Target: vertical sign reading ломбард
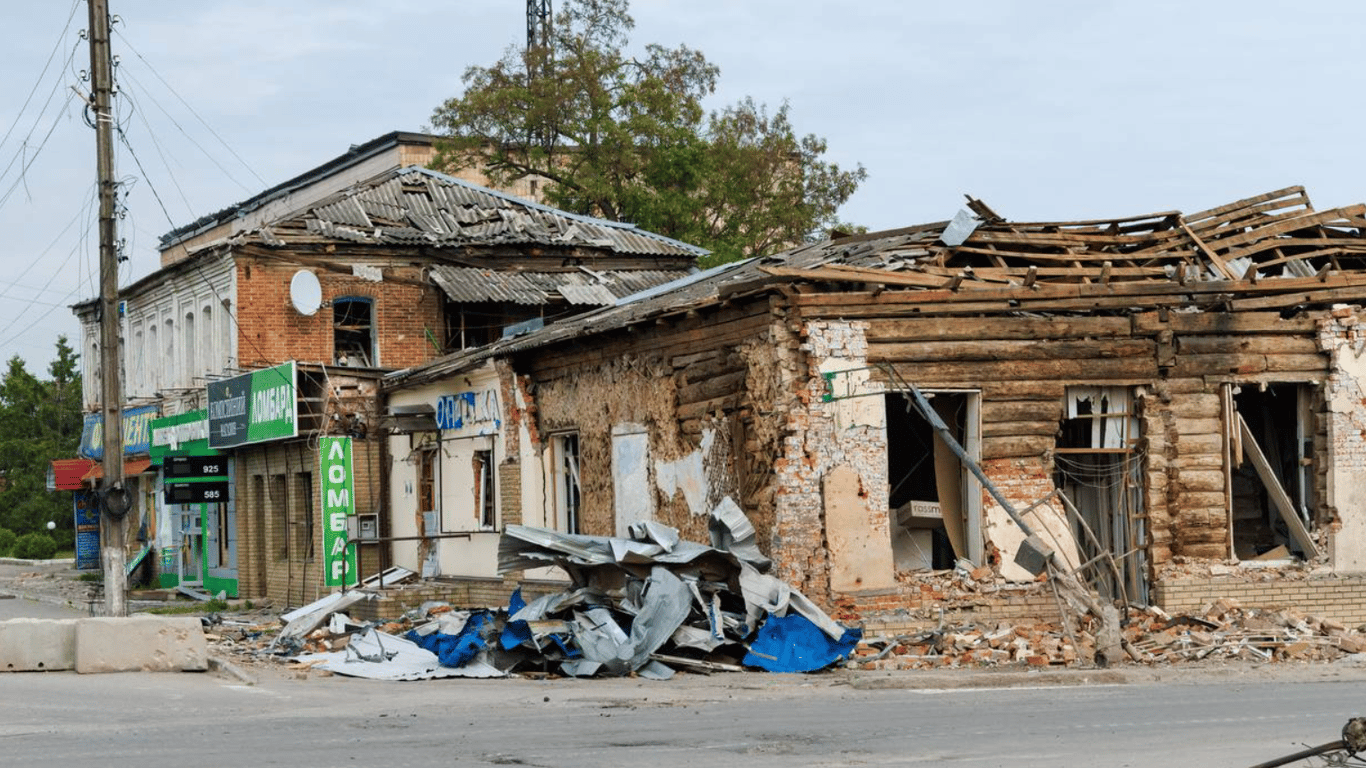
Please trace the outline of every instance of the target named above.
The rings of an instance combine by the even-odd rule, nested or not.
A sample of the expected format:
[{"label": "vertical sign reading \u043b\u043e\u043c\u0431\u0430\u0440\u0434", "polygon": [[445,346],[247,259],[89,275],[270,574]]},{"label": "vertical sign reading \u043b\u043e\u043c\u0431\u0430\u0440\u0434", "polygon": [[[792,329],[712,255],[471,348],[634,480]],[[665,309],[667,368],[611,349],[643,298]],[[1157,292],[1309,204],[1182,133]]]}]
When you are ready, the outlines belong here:
[{"label": "vertical sign reading \u043b\u043e\u043c\u0431\u0430\u0440\u0434", "polygon": [[358,583],[358,568],[355,549],[349,546],[347,531],[348,517],[355,513],[352,453],[352,442],[350,437],[320,437],[319,442],[320,472],[322,479],[321,491],[322,519],[324,534],[324,576],[326,586],[342,586]]},{"label": "vertical sign reading \u043b\u043e\u043c\u0431\u0430\u0440\u0434", "polygon": [[297,436],[296,364],[291,361],[280,365],[208,383],[207,388],[209,433],[208,437],[209,447],[217,449]]}]

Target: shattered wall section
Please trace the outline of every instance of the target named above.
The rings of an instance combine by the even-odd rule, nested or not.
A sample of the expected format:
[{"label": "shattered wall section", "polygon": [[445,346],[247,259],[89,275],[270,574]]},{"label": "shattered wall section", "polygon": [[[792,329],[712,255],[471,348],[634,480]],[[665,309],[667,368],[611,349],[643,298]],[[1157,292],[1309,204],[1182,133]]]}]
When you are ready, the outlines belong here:
[{"label": "shattered wall section", "polygon": [[[1021,517],[1046,545],[1051,547],[1074,569],[1080,562],[1076,541],[1069,524],[1066,509],[1056,500],[1038,503],[1055,492],[1051,463],[1042,457],[984,460],[983,470],[1002,494],[1009,500]],[[1034,575],[1014,563],[1014,557],[1025,538],[1022,531],[988,492],[983,488],[983,531],[993,558],[999,561],[998,570],[1002,577],[1011,582],[1021,583],[1036,580]]]},{"label": "shattered wall section", "polygon": [[[776,484],[774,546],[778,578],[794,584],[816,601],[831,600],[831,592],[895,587],[888,514],[888,490],[885,427],[880,409],[881,398],[858,396],[882,392],[883,385],[870,381],[866,370],[866,323],[834,321],[806,322],[802,350],[810,361],[805,384],[787,418],[782,457],[775,462]],[[827,393],[826,372],[843,378],[841,392],[854,397],[823,402]]]},{"label": "shattered wall section", "polygon": [[1366,573],[1366,476],[1366,325],[1360,321],[1358,307],[1337,307],[1320,323],[1319,344],[1331,356],[1331,371],[1325,392],[1328,414],[1328,463],[1327,490],[1330,513],[1336,516],[1330,540],[1330,558],[1335,571],[1339,573]]}]

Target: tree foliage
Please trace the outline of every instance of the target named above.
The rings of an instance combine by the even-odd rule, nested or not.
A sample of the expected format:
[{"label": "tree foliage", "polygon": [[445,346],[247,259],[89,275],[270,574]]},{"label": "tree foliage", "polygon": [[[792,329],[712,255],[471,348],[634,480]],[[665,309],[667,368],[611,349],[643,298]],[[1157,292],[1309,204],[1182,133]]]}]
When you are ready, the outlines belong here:
[{"label": "tree foliage", "polygon": [[81,382],[78,370],[78,357],[64,336],[58,338],[55,357],[48,370],[49,378],[42,381],[27,370],[25,362],[17,356],[10,358],[0,379],[0,468],[4,474],[3,488],[0,492],[0,526],[21,535],[42,531],[44,536],[46,523],[52,520],[64,529],[72,526],[72,501],[70,492],[51,492],[46,489],[47,473],[52,459],[73,457],[77,453],[82,427],[81,404]]},{"label": "tree foliage", "polygon": [[837,212],[867,175],[862,165],[848,171],[825,159],[826,141],[814,135],[799,136],[791,123],[787,103],[772,111],[750,98],[708,113],[702,103],[715,90],[720,71],[702,53],[683,46],[647,45],[639,58],[625,53],[633,23],[626,0],[568,0],[557,14],[549,48],[509,49],[498,63],[466,69],[463,94],[445,102],[432,114],[433,129],[447,138],[436,163],[449,170],[478,166],[496,185],[535,175],[549,180],[547,201],[565,210],[633,223],[645,229],[711,249],[717,262],[761,254],[809,240],[837,222]]}]

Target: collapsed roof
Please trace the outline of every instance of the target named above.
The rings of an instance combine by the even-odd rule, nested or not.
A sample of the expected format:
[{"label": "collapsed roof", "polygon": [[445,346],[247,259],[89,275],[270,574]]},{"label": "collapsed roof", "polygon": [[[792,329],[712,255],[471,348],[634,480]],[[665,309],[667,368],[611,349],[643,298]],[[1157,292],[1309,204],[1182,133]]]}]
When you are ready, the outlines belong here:
[{"label": "collapsed roof", "polygon": [[748,295],[779,289],[812,312],[842,316],[959,316],[1030,313],[1063,314],[1121,314],[1158,309],[1224,311],[1267,310],[1287,312],[1366,296],[1366,204],[1316,211],[1302,187],[1294,186],[1192,214],[1171,211],[1104,220],[1023,223],[1004,220],[981,201],[969,198],[968,209],[952,220],[804,245],[776,255],[730,264],[622,299],[615,306],[558,323],[532,333],[394,374],[392,383],[435,379],[487,359],[684,313]]}]

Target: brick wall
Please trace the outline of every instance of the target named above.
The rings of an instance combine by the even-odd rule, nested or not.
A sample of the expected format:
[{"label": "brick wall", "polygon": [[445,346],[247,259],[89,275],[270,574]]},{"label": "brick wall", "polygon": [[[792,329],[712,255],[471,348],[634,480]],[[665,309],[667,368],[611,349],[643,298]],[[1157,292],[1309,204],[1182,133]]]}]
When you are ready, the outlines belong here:
[{"label": "brick wall", "polygon": [[[329,302],[340,297],[361,297],[373,299],[373,328],[378,348],[378,361],[372,361],[373,367],[402,368],[427,362],[437,355],[427,336],[429,331],[438,341],[443,337],[442,300],[437,287],[399,282],[397,278],[418,279],[422,276],[418,268],[383,266],[384,276],[396,279],[376,282],[322,269],[313,269],[322,286],[324,307],[309,317],[290,310],[289,295],[290,281],[302,265],[240,256],[237,265],[237,299],[238,355],[244,368],[269,365],[292,359],[302,362],[330,364],[334,362],[333,317]],[[373,259],[353,258],[339,261],[379,265]]]},{"label": "brick wall", "polygon": [[[302,606],[334,590],[323,583],[323,525],[321,520],[319,462],[316,450],[305,439],[258,445],[237,451],[239,544],[238,551],[239,593],[242,598],[269,598],[279,606]],[[379,441],[359,440],[353,441],[354,496],[358,515],[376,512],[380,506]],[[372,575],[379,570],[375,547],[361,547],[361,577]]]},{"label": "brick wall", "polygon": [[946,626],[977,624],[994,625],[1000,621],[1014,624],[1059,623],[1061,619],[1058,603],[1051,590],[1045,584],[1032,584],[1013,587],[991,594],[981,594],[963,598],[950,597],[928,585],[906,585],[892,590],[836,596],[833,617],[845,625],[864,627],[865,635],[884,635],[905,634],[940,626],[941,622]]},{"label": "brick wall", "polygon": [[1329,577],[1298,580],[1281,578],[1265,582],[1252,582],[1231,578],[1206,578],[1166,580],[1155,585],[1152,602],[1170,614],[1195,613],[1206,603],[1221,598],[1235,599],[1243,608],[1258,608],[1271,610],[1290,609],[1300,613],[1334,620],[1352,627],[1366,622],[1366,576]]}]

